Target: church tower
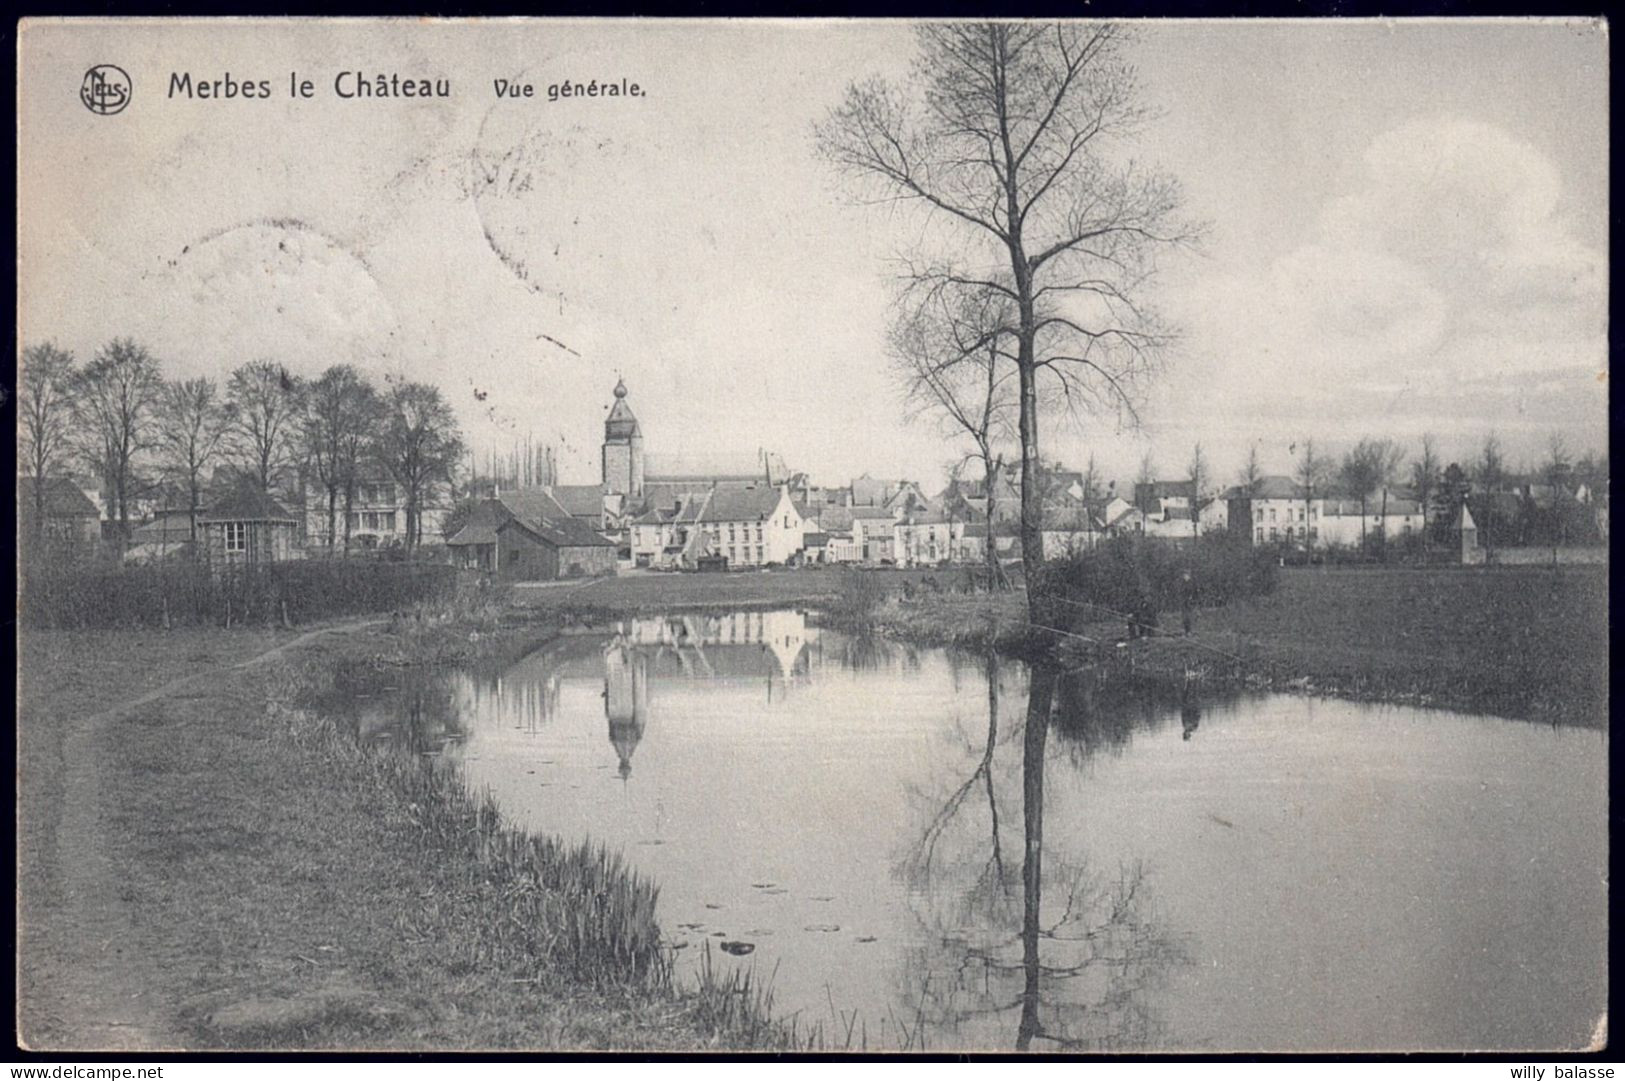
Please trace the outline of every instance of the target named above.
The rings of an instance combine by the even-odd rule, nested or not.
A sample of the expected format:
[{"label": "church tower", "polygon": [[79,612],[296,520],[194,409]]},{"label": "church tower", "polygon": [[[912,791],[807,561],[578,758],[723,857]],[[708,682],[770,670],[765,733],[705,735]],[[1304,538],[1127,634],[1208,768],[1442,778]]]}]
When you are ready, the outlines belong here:
[{"label": "church tower", "polygon": [[638,422],[626,402],[627,389],[623,381],[618,381],[613,393],[616,400],[605,422],[605,434],[602,449],[602,484],[606,493],[636,498],[642,496],[644,480],[644,464],[641,432]]}]

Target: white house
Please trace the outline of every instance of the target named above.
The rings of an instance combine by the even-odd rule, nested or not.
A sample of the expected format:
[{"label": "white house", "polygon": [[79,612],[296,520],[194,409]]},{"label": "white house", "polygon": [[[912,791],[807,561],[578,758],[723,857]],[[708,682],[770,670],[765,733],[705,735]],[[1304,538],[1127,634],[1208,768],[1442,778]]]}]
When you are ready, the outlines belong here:
[{"label": "white house", "polygon": [[707,493],[693,518],[693,530],[708,536],[711,552],[728,557],[730,566],[759,566],[771,563],[784,563],[802,549],[805,519],[790,496],[787,486],[771,487],[765,485],[737,488],[718,486]]},{"label": "white house", "polygon": [[1316,542],[1320,546],[1339,545],[1358,547],[1362,541],[1362,534],[1367,539],[1385,534],[1388,539],[1396,539],[1420,533],[1424,527],[1420,505],[1416,500],[1391,493],[1387,494],[1385,518],[1383,494],[1379,493],[1368,496],[1365,502],[1363,520],[1361,500],[1347,496],[1333,497],[1318,500],[1319,526]]},{"label": "white house", "polygon": [[933,565],[952,559],[956,542],[963,534],[965,522],[951,520],[948,515],[935,510],[921,510],[905,513],[893,525],[894,557],[898,566]]},{"label": "white house", "polygon": [[855,506],[851,508],[852,520],[852,537],[859,550],[861,561],[872,562],[894,559],[896,539],[894,528],[897,519],[893,512],[882,507],[861,507]]}]

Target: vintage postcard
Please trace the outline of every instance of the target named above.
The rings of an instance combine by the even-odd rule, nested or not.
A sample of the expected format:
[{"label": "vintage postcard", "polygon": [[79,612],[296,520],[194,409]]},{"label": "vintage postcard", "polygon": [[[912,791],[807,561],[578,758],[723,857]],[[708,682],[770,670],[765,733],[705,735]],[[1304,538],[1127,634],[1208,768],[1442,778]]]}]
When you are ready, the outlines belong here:
[{"label": "vintage postcard", "polygon": [[1608,1044],[1609,36],[1600,20],[1018,21],[25,19],[17,51],[17,1042],[23,1051],[502,1050],[1143,1053],[1600,1051]]}]

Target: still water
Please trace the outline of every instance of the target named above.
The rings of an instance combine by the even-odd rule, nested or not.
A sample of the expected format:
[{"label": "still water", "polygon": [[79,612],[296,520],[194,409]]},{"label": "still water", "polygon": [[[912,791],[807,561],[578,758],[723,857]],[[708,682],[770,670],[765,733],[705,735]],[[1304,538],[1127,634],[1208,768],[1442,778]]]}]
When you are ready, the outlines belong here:
[{"label": "still water", "polygon": [[798,611],[633,619],[604,632],[560,637],[502,670],[421,675],[387,695],[349,703],[363,732],[455,760],[472,786],[491,789],[509,819],[529,829],[612,846],[660,884],[659,921],[683,968],[692,969],[708,946],[714,964],[751,967],[773,984],[776,1011],[822,1026],[826,1044],[876,1049],[1199,1050],[1579,1048],[1590,1039],[1606,1003],[1607,734],[1436,711],[1277,695],[1206,699],[1107,687],[991,659],[819,631]]}]

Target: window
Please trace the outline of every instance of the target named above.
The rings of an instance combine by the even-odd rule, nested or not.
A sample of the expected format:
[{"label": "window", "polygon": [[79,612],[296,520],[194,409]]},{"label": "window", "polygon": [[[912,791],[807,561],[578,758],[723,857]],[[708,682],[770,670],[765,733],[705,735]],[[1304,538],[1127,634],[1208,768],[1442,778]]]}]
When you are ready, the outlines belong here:
[{"label": "window", "polygon": [[1305,517],[1305,512],[1303,508],[1298,508],[1297,513],[1297,518],[1300,522],[1304,521]]},{"label": "window", "polygon": [[247,526],[245,522],[227,522],[224,527],[225,551],[229,553],[240,553],[246,551]]},{"label": "window", "polygon": [[1278,528],[1272,525],[1269,530],[1269,538],[1272,542],[1279,540]]},{"label": "window", "polygon": [[1256,528],[1255,535],[1256,541],[1261,543],[1264,539],[1264,530],[1261,526]]},{"label": "window", "polygon": [[1264,519],[1264,507],[1258,507],[1255,511],[1255,520],[1261,523]]},{"label": "window", "polygon": [[[1277,519],[1276,508],[1272,507],[1269,510],[1269,520],[1274,523]],[[1276,532],[1272,529],[1272,535]]]},{"label": "window", "polygon": [[396,514],[393,510],[380,515],[381,527],[384,531],[394,533],[396,528]]}]

